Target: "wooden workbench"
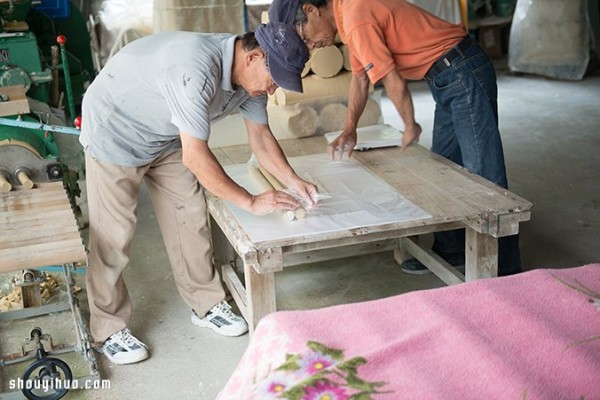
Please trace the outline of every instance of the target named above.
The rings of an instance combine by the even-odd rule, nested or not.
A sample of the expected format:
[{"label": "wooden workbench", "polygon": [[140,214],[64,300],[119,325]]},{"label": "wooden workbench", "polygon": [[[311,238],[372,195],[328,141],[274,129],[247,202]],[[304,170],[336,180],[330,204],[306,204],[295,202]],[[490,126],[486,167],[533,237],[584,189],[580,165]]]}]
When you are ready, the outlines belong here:
[{"label": "wooden workbench", "polygon": [[0,193],[0,273],[10,272],[32,268],[78,262],[85,264],[86,252],[70,202],[62,181],[54,182],[38,183],[35,188],[29,190],[21,187],[6,193]]},{"label": "wooden workbench", "polygon": [[[274,273],[283,270],[284,266],[297,265],[307,260],[316,261],[331,258],[331,253],[325,250],[344,246],[343,257],[371,252],[393,250],[398,264],[411,255],[420,260],[441,279],[448,284],[456,284],[468,280],[497,276],[498,238],[518,233],[520,222],[529,220],[532,203],[482,178],[418,145],[412,145],[404,153],[397,147],[353,153],[353,157],[367,169],[385,181],[403,196],[431,215],[431,218],[342,230],[325,234],[307,235],[297,238],[273,241],[253,242],[222,200],[207,193],[208,207],[211,219],[216,262],[223,267],[223,279],[252,330],[262,317],[276,310],[276,299]],[[422,247],[410,236],[466,227],[465,276],[428,249]],[[326,142],[322,136],[309,138],[279,141],[287,157],[293,157],[325,152]],[[222,165],[245,163],[252,153],[247,144],[212,149]],[[244,286],[233,268],[237,256],[243,261]]]}]

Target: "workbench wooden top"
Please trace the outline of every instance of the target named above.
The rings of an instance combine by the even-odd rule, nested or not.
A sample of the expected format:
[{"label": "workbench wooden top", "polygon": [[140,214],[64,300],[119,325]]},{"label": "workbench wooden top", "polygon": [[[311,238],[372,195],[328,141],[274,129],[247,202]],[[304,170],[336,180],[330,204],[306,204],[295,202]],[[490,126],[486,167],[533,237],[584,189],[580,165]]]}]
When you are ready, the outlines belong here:
[{"label": "workbench wooden top", "polygon": [[[412,145],[403,152],[397,147],[370,150],[362,152],[355,151],[352,156],[367,169],[381,178],[405,197],[432,216],[429,220],[408,221],[396,226],[380,227],[376,229],[407,229],[421,226],[458,223],[472,228],[481,233],[490,234],[495,237],[510,235],[518,232],[518,223],[529,220],[532,203],[513,193],[498,186],[419,145]],[[327,142],[323,136],[286,140],[279,142],[287,157],[293,157],[326,152]],[[248,145],[237,145],[212,149],[214,154],[222,165],[246,163],[252,153]],[[209,196],[209,204],[219,210],[223,210],[224,206],[221,200]]]},{"label": "workbench wooden top", "polygon": [[29,190],[20,188],[7,193],[0,193],[0,273],[9,272],[51,265],[59,265],[86,261],[86,253],[77,222],[67,193],[61,181],[37,184],[35,188]]}]

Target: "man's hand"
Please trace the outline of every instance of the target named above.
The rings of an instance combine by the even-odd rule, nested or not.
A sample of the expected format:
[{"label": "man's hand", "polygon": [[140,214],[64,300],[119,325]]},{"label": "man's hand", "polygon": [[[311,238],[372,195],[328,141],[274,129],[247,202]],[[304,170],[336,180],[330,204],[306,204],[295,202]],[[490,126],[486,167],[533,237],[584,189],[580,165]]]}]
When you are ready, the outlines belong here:
[{"label": "man's hand", "polygon": [[411,143],[418,143],[421,132],[422,134],[422,129],[420,125],[415,122],[411,127],[405,128],[402,137],[402,146],[401,148],[403,152]]},{"label": "man's hand", "polygon": [[355,129],[351,131],[345,131],[336,138],[333,142],[329,144],[327,149],[328,155],[330,160],[334,161],[342,159],[344,154],[347,153],[348,157],[350,158],[356,144],[357,138],[357,134]]},{"label": "man's hand", "polygon": [[314,206],[318,203],[318,189],[315,185],[300,178],[298,178],[293,181],[287,185],[288,190],[294,194],[299,196],[306,204],[306,208],[310,208]]},{"label": "man's hand", "polygon": [[294,197],[282,191],[270,190],[255,196],[253,196],[250,204],[247,210],[253,214],[258,215],[265,215],[280,210],[295,210],[301,207],[301,203]]}]

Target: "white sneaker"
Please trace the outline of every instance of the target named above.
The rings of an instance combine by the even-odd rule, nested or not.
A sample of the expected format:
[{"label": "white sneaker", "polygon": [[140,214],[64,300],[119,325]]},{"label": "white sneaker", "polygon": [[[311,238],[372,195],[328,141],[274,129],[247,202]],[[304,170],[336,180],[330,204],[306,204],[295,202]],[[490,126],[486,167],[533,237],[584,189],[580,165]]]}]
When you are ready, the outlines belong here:
[{"label": "white sneaker", "polygon": [[147,346],[131,334],[128,328],[124,328],[110,336],[103,344],[101,348],[102,353],[112,362],[116,364],[129,364],[141,361],[147,358],[148,356]]},{"label": "white sneaker", "polygon": [[224,300],[212,307],[204,317],[199,317],[193,309],[191,319],[192,323],[198,326],[209,328],[218,333],[225,336],[239,336],[248,331],[248,326],[245,320],[241,317],[236,315],[231,311],[231,306]]}]

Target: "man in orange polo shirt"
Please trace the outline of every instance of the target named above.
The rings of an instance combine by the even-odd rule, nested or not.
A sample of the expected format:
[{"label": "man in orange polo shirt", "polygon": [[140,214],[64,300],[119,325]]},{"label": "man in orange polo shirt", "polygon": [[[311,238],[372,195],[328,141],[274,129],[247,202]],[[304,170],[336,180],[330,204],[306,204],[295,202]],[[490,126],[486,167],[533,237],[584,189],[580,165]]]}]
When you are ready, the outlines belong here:
[{"label": "man in orange polo shirt", "polygon": [[[369,84],[381,81],[388,96],[398,111],[404,123],[402,149],[419,140],[422,128],[415,120],[413,103],[406,81],[426,79],[436,104],[432,145],[431,150],[500,186],[508,188],[502,144],[498,128],[497,85],[493,62],[477,42],[470,37],[462,24],[452,24],[404,0],[274,0],[269,10],[269,20],[292,24],[310,49],[333,45],[337,33],[348,48],[353,73],[349,89],[348,112],[343,131],[328,147],[329,156],[347,153],[350,157],[356,142],[356,127],[367,101]],[[464,264],[464,229],[436,233],[432,250],[456,267]],[[499,239],[499,276],[521,272],[518,239],[516,235]],[[413,274],[422,274],[431,272],[414,258],[403,262],[402,271]]]}]

